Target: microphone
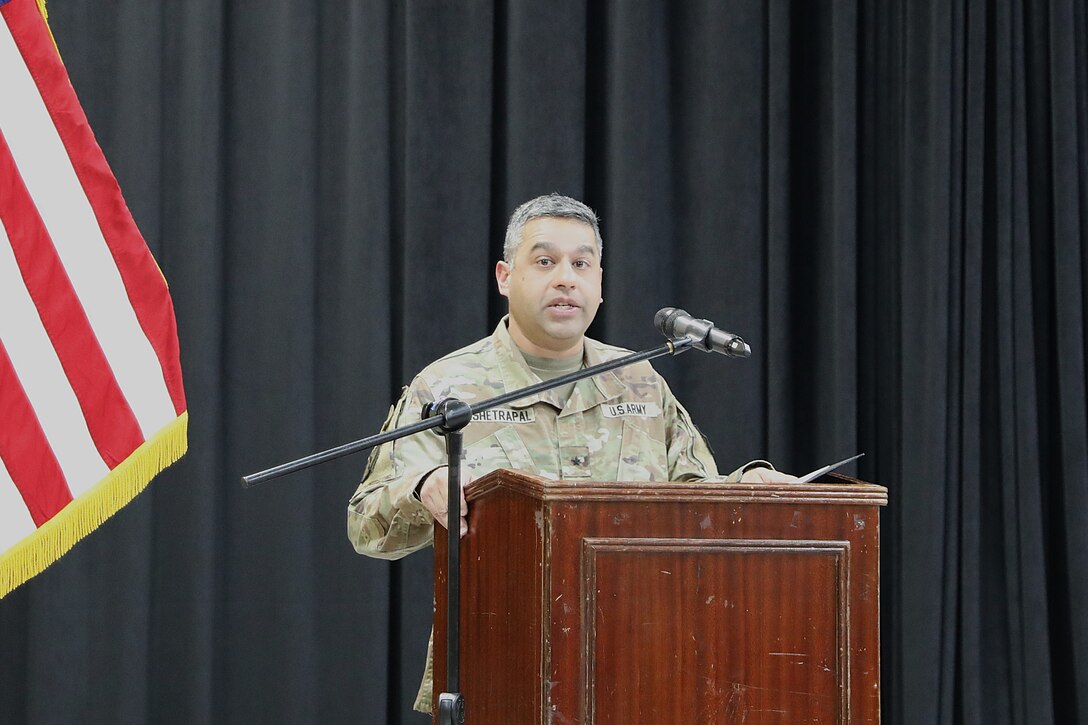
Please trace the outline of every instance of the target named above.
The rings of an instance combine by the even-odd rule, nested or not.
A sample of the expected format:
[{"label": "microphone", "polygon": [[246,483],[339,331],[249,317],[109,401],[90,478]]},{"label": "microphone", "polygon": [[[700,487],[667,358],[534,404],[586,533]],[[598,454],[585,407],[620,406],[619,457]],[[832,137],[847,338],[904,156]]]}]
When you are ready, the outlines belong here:
[{"label": "microphone", "polygon": [[724,331],[716,327],[712,321],[695,318],[682,309],[667,307],[661,309],[655,314],[654,323],[656,329],[670,339],[689,337],[694,340],[694,347],[707,352],[715,352],[732,357],[748,358],[752,351],[741,337]]}]

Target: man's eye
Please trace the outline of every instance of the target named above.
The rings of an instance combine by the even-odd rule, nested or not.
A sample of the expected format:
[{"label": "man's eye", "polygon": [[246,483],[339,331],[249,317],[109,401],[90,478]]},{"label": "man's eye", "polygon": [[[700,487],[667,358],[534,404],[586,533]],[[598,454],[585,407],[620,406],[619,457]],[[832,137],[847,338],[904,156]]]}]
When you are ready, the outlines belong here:
[{"label": "man's eye", "polygon": [[580,269],[586,269],[590,267],[590,263],[586,260],[578,260],[575,262],[575,266]]},{"label": "man's eye", "polygon": [[541,266],[549,266],[553,263],[551,259],[545,258],[541,258],[537,260],[537,264]]}]

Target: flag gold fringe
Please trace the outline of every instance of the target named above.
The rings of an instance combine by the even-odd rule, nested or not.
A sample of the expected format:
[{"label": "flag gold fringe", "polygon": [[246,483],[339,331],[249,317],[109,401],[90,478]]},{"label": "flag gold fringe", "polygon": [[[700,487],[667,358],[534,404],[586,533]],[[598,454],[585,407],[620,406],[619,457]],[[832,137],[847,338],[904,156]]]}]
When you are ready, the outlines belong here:
[{"label": "flag gold fringe", "polygon": [[186,411],[138,448],[90,490],[70,503],[33,533],[0,555],[0,598],[50,566],[84,537],[96,529],[143,490],[155,475],[179,459],[187,451],[187,429],[188,415]]}]

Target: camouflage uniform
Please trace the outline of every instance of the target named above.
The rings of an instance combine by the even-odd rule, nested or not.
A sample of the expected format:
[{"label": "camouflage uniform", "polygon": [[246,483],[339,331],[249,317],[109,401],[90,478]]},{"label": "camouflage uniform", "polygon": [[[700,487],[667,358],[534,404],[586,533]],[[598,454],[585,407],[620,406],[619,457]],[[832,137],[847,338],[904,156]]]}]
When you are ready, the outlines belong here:
[{"label": "camouflage uniform", "polygon": [[[708,445],[672,392],[648,362],[641,362],[580,381],[564,404],[551,390],[479,413],[464,430],[465,462],[475,479],[497,468],[518,469],[554,479],[678,481],[718,477],[717,468]],[[430,430],[387,444],[372,452],[363,480],[348,507],[348,534],[358,553],[393,560],[432,544],[434,521],[416,494],[417,484],[445,462],[444,439]],[[452,397],[471,404],[539,382],[510,337],[504,318],[491,336],[443,357],[423,370],[405,390],[386,421],[383,430],[417,422],[425,403]],[[588,367],[631,352],[586,338],[584,359]],[[431,649],[415,709],[431,712]],[[764,462],[752,462],[727,477],[736,480],[745,469]]]}]

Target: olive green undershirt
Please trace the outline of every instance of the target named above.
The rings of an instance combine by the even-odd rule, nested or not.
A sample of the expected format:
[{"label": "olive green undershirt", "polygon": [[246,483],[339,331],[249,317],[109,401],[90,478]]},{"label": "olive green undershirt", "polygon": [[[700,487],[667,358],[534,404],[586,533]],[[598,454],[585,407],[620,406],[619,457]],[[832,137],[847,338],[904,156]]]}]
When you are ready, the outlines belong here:
[{"label": "olive green undershirt", "polygon": [[[564,358],[548,358],[532,355],[521,351],[528,366],[542,381],[548,381],[580,369],[584,366],[583,352]],[[576,383],[569,383],[547,392],[557,404],[564,405],[574,389]]]}]

